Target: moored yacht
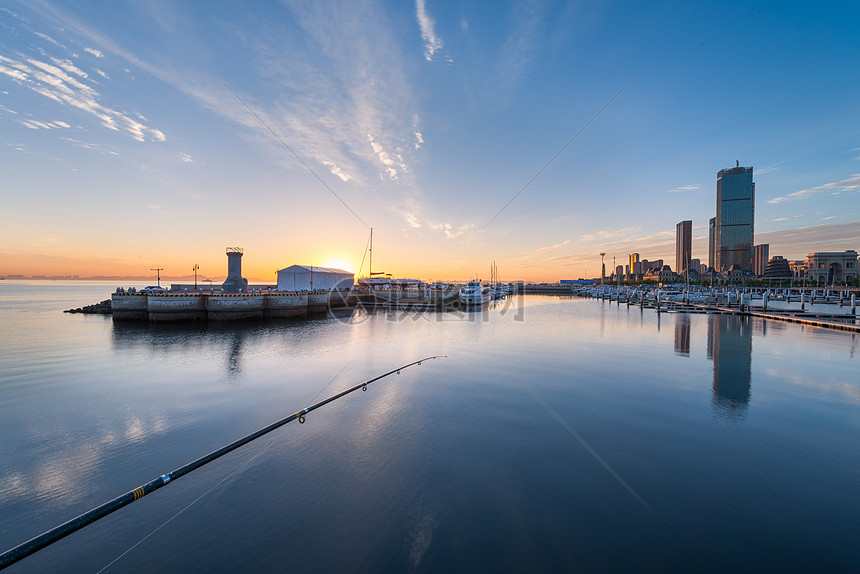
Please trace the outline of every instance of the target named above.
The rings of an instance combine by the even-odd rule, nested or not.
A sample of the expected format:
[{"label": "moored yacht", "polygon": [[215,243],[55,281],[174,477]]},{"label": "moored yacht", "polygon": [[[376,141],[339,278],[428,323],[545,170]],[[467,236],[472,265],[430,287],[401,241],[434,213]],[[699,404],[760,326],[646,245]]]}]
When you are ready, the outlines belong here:
[{"label": "moored yacht", "polygon": [[490,299],[490,292],[489,288],[484,288],[481,281],[475,280],[467,283],[467,285],[460,289],[458,296],[460,303],[469,306],[485,305]]}]

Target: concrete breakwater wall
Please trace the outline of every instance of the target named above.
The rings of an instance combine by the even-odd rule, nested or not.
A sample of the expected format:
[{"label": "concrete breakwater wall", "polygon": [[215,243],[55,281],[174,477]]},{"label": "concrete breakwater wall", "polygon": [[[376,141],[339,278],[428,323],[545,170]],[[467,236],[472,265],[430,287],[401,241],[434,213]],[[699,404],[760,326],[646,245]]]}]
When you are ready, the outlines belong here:
[{"label": "concrete breakwater wall", "polygon": [[274,293],[209,294],[167,293],[163,294],[115,293],[110,297],[114,320],[146,320],[156,323],[206,321],[238,321],[271,318],[303,317],[309,314],[326,312],[330,308],[343,307],[353,304],[355,299],[349,291]]}]

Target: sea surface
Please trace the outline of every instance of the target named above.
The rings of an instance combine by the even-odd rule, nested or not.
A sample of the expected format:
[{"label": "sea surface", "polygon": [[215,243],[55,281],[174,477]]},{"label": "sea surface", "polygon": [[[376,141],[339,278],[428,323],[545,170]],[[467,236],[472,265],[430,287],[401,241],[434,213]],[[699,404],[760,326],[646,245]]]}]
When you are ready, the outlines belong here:
[{"label": "sea surface", "polygon": [[117,284],[92,282],[0,282],[0,552],[325,397],[403,365],[435,354],[448,356],[405,369],[327,405],[186,476],[10,567],[10,572],[857,572],[860,550],[860,340],[850,333],[723,315],[661,313],[603,301],[545,296],[517,296],[478,312],[422,313],[345,311],[315,319],[180,326],[116,323],[108,316],[64,314],[62,310],[104,301]]}]

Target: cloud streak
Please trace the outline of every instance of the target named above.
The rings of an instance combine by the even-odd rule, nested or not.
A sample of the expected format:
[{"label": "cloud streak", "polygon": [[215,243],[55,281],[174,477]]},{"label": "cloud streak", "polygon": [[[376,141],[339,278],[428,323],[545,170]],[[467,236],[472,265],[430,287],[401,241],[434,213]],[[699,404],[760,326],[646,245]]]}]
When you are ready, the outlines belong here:
[{"label": "cloud streak", "polygon": [[[278,135],[282,136],[303,160],[323,166],[342,183],[348,183],[354,192],[374,202],[378,208],[399,219],[406,210],[420,217],[426,203],[412,170],[413,156],[424,143],[416,97],[405,71],[396,26],[386,19],[385,11],[357,10],[351,1],[313,3],[285,0],[279,4],[283,25],[259,27],[251,39],[241,29],[225,24],[218,34],[235,35],[246,69],[256,80],[254,92],[245,92],[246,81],[224,77]],[[59,5],[46,5],[47,15],[55,24],[80,35],[107,60],[119,58],[177,89],[220,117],[244,128],[245,139],[291,170],[298,166],[257,119],[240,106],[208,67],[185,60],[180,61],[158,51],[141,58]],[[207,34],[191,20],[179,22],[173,21],[170,26],[188,28],[188,33]],[[145,25],[166,27],[166,23],[154,18]]]},{"label": "cloud streak", "polygon": [[416,16],[419,26],[424,44],[424,54],[425,58],[428,62],[432,62],[437,52],[442,49],[443,45],[442,41],[436,34],[434,30],[435,24],[434,20],[427,14],[425,0],[416,0]]},{"label": "cloud streak", "polygon": [[701,185],[689,185],[685,186],[679,187],[669,190],[669,193],[680,193],[690,191],[695,191],[701,189]]},{"label": "cloud streak", "polygon": [[763,168],[756,169],[756,174],[758,175],[767,174],[775,171],[779,169],[785,161],[781,161],[777,163]]},{"label": "cloud streak", "polygon": [[756,233],[755,237],[756,243],[767,243],[771,245],[769,253],[780,255],[790,259],[805,258],[808,253],[816,251],[841,251],[851,249],[860,250],[860,236],[857,231],[860,227],[860,220],[841,223],[822,224],[791,229]]},{"label": "cloud streak", "polygon": [[624,236],[629,236],[635,233],[641,229],[641,227],[630,227],[616,230],[603,230],[596,233],[583,236],[580,241],[592,241],[609,239]]},{"label": "cloud streak", "polygon": [[[21,86],[45,97],[64,107],[72,108],[97,118],[104,127],[113,131],[123,131],[138,141],[165,141],[165,136],[161,131],[150,127],[128,114],[102,103],[100,94],[91,86],[87,84],[89,74],[75,65],[71,60],[47,56],[43,59],[18,55],[0,55],[0,75],[5,75]],[[45,128],[51,123],[34,120],[27,120],[22,124],[33,129]],[[59,46],[58,42],[52,42],[53,45]],[[65,125],[52,127],[68,127]]]},{"label": "cloud streak", "polygon": [[793,201],[802,199],[825,192],[830,192],[836,194],[847,191],[860,191],[860,174],[855,174],[850,177],[837,182],[833,182],[802,190],[780,197],[769,200],[769,203],[775,204],[787,201]]},{"label": "cloud streak", "polygon": [[434,223],[429,224],[429,227],[434,230],[443,231],[447,239],[453,239],[461,236],[468,231],[474,228],[475,224],[466,224],[455,228],[452,223],[446,222]]}]

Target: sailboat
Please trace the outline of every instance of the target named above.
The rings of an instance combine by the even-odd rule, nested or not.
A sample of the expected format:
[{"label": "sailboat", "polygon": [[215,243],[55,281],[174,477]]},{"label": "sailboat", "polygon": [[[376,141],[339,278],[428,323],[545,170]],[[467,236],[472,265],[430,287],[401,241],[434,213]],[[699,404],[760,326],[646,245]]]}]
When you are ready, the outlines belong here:
[{"label": "sailboat", "polygon": [[503,299],[506,297],[506,287],[498,280],[498,269],[494,260],[491,269],[491,286],[490,295],[492,300]]}]

